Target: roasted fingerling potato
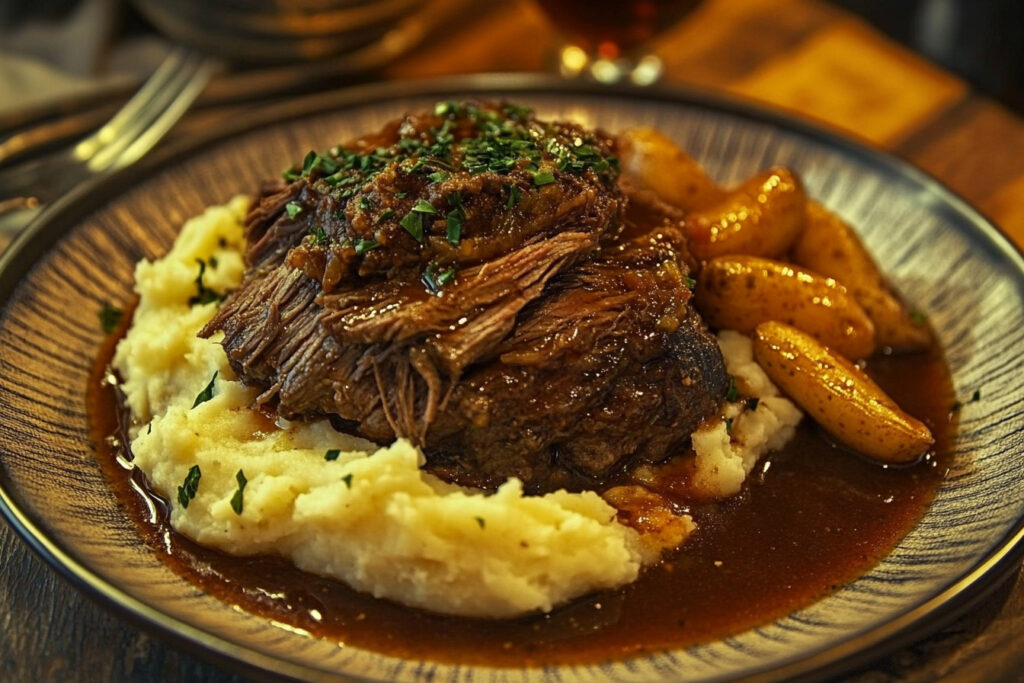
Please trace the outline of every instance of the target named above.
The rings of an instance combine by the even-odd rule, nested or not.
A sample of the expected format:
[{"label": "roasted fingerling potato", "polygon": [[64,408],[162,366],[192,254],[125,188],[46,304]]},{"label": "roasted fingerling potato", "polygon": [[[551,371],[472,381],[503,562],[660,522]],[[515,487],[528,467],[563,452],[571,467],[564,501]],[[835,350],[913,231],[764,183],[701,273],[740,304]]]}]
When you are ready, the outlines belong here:
[{"label": "roasted fingerling potato", "polygon": [[873,321],[878,345],[897,351],[916,351],[928,348],[931,343],[931,333],[927,325],[905,305],[889,284],[853,228],[836,215],[815,201],[808,201],[804,230],[795,243],[791,252],[792,259],[795,263],[839,280],[848,288]]},{"label": "roasted fingerling potato", "polygon": [[705,172],[701,165],[662,133],[652,129],[643,128],[626,131],[619,136],[620,161],[623,172],[641,186],[651,190],[664,201],[687,211],[692,210],[717,202],[724,194]]},{"label": "roasted fingerling potato", "polygon": [[760,323],[772,320],[783,322],[800,329],[847,357],[857,359],[869,357],[875,348],[875,330],[870,318],[845,287],[833,279],[786,263],[757,257],[737,255],[713,258],[704,265],[697,280],[695,302],[706,322],[714,329],[732,329],[750,335]]},{"label": "roasted fingerling potato", "polygon": [[724,255],[741,254],[778,258],[787,252],[804,227],[806,196],[801,180],[789,169],[777,167],[753,176],[718,202],[687,213],[685,224],[691,252],[701,261]]},{"label": "roasted fingerling potato", "polygon": [[934,439],[928,427],[902,410],[880,387],[849,361],[800,330],[772,320],[758,325],[754,335],[754,357],[769,377],[839,443],[872,459],[885,463],[912,463],[932,447]]}]

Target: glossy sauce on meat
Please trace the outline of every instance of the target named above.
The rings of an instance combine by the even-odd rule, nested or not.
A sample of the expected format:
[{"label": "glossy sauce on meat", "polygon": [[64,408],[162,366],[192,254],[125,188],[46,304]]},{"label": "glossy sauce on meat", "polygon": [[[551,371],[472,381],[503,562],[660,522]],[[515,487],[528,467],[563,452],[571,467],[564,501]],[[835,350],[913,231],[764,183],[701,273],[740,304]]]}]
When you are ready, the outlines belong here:
[{"label": "glossy sauce on meat", "polygon": [[910,530],[923,513],[949,466],[949,448],[956,418],[949,411],[955,400],[942,353],[871,358],[867,370],[900,405],[929,424],[936,437],[936,449],[928,460],[906,469],[886,469],[831,446],[808,419],[803,422],[796,437],[786,448],[762,461],[738,497],[720,505],[678,500],[691,510],[699,528],[679,552],[642,574],[638,582],[616,591],[593,594],[543,615],[500,621],[457,618],[422,612],[360,594],[335,581],[306,574],[279,557],[235,557],[198,546],[170,529],[165,503],[147,492],[158,513],[154,519],[138,490],[146,490],[141,477],[118,464],[118,458],[129,458],[116,389],[102,383],[117,339],[112,337],[97,362],[90,387],[91,424],[100,462],[144,539],[173,570],[216,597],[246,610],[352,646],[397,656],[438,661],[510,666],[589,663],[715,639],[771,620],[817,599],[868,570]]}]

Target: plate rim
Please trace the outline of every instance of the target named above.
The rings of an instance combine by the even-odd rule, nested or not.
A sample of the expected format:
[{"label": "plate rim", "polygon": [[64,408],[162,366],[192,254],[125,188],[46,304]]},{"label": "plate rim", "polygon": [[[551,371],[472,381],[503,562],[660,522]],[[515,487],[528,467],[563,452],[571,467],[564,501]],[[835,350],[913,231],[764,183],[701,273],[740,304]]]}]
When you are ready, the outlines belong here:
[{"label": "plate rim", "polygon": [[[813,121],[745,99],[701,89],[673,86],[641,88],[626,85],[608,86],[531,73],[482,74],[369,84],[320,93],[261,107],[244,121],[224,121],[195,137],[162,148],[135,165],[85,183],[44,210],[9,246],[0,258],[0,319],[6,317],[13,294],[23,279],[57,243],[46,238],[62,236],[101,205],[126,192],[166,167],[202,151],[205,146],[223,143],[250,132],[289,121],[408,98],[496,94],[512,96],[564,94],[568,96],[639,100],[687,106],[770,125],[834,149],[919,185],[939,207],[960,217],[986,245],[1015,267],[1014,273],[1024,282],[1024,253],[982,212],[933,175],[862,140],[853,139]],[[918,605],[909,607],[889,622],[851,634],[839,642],[797,655],[752,673],[748,680],[763,681],[822,678],[855,669],[933,632],[987,596],[1017,570],[1024,552],[1024,518],[1022,514],[988,553]],[[30,549],[76,589],[135,625],[156,633],[176,646],[230,668],[264,676],[270,673],[292,677],[323,676],[324,672],[266,654],[183,622],[129,595],[75,559],[56,539],[48,537],[8,490],[8,474],[0,452],[0,513]],[[337,676],[349,680],[372,680],[338,672]]]}]

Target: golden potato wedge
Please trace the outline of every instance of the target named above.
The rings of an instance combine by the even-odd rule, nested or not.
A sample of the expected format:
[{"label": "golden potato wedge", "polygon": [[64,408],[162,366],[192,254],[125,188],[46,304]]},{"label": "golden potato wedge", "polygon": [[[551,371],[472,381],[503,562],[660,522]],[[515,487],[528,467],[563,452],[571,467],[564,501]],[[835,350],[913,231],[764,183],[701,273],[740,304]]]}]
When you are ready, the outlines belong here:
[{"label": "golden potato wedge", "polygon": [[690,249],[699,260],[706,260],[721,255],[740,254],[777,258],[788,250],[803,229],[806,211],[806,194],[798,177],[788,169],[777,167],[753,176],[717,203],[689,212],[686,217],[686,228]]},{"label": "golden potato wedge", "polygon": [[719,201],[724,193],[715,184],[700,165],[670,139],[654,129],[633,129],[619,135],[621,168],[624,174],[632,178],[639,185],[651,190],[664,201],[688,211]]},{"label": "golden potato wedge", "polygon": [[822,345],[811,336],[785,324],[773,321],[763,323],[756,328],[754,339],[754,357],[769,377],[792,399],[809,414],[838,442],[868,457],[886,463],[912,463],[932,446],[934,439],[927,426],[906,413],[867,376],[846,359]]},{"label": "golden potato wedge", "polygon": [[771,320],[787,323],[800,329],[847,357],[857,359],[869,356],[875,350],[875,333],[873,324],[863,309],[844,287],[833,279],[785,263],[757,257],[737,255],[713,258],[705,264],[700,273],[695,292],[695,301],[705,321],[713,328],[737,330],[749,335],[761,323]]},{"label": "golden potato wedge", "polygon": [[793,246],[791,256],[796,263],[842,281],[865,310],[874,323],[878,345],[889,347],[896,351],[909,351],[922,350],[931,345],[931,332],[923,320],[918,320],[894,292],[854,230],[840,218],[817,202],[808,201],[804,230]]}]

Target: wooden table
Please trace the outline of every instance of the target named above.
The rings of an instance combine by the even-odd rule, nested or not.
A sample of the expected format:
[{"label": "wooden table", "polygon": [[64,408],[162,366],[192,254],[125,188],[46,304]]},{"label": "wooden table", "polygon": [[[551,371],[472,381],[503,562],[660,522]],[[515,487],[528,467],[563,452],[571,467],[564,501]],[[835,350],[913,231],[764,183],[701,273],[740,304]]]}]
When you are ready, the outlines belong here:
[{"label": "wooden table", "polygon": [[[709,0],[690,18],[659,40],[658,50],[667,65],[667,82],[710,88],[785,109],[901,157],[932,173],[983,211],[1019,245],[1024,244],[1024,122],[1005,108],[972,92],[964,82],[905,50],[848,14],[816,0]],[[155,639],[89,601],[57,577],[4,524],[0,527],[0,679],[7,681],[49,680],[230,681],[238,677]],[[1024,681],[1024,580],[1019,573],[978,606],[937,633],[846,678],[850,681]],[[476,9],[379,74],[383,79],[406,79],[476,71],[541,71],[549,65],[559,41],[557,35],[531,4],[512,2]],[[227,114],[226,110],[201,112],[180,123],[179,136]]]}]

